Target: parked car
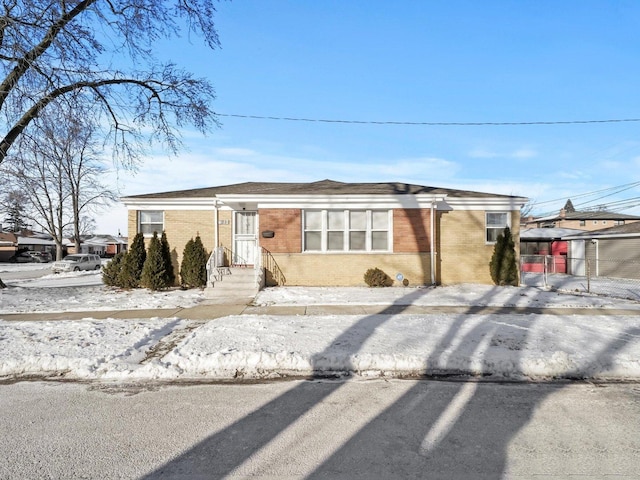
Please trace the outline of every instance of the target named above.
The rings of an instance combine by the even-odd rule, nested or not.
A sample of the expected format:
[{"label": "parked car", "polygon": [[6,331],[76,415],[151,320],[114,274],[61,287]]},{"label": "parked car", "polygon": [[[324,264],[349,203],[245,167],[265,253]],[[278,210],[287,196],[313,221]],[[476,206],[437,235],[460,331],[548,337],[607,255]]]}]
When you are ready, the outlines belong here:
[{"label": "parked car", "polygon": [[51,262],[52,258],[51,254],[49,252],[43,251],[41,252],[29,251],[28,254],[32,257],[34,262],[46,263]]},{"label": "parked car", "polygon": [[17,253],[9,259],[10,262],[17,263],[27,263],[35,262],[39,261],[35,259],[29,254],[31,253],[27,251],[24,251]]},{"label": "parked car", "polygon": [[99,270],[101,267],[101,260],[99,256],[94,254],[72,254],[67,256],[61,261],[53,263],[52,267],[53,273],[86,270]]}]

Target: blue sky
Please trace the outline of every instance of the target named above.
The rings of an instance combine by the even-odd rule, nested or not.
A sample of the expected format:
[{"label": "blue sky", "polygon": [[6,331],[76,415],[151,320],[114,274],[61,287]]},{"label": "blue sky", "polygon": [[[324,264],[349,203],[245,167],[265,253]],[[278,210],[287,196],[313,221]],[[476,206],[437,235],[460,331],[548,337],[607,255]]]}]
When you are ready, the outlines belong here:
[{"label": "blue sky", "polygon": [[[211,52],[196,37],[158,44],[158,54],[211,81],[218,95],[213,109],[222,114],[367,121],[423,122],[514,122],[592,120],[640,118],[640,1],[397,1],[239,0],[219,3],[217,22],[222,48]],[[248,181],[313,181],[328,178],[341,181],[395,181],[526,196],[541,204],[534,209],[541,214],[562,208],[567,198],[640,180],[640,122],[559,125],[497,126],[436,126],[314,123],[220,117],[222,127],[206,135],[184,130],[185,150],[175,158],[159,153],[145,162],[135,176],[120,173],[118,183],[123,195],[194,188]],[[98,219],[98,231],[106,233],[126,232],[126,213],[120,207]],[[596,201],[597,196],[578,197],[586,206],[640,196],[639,186]]]}]

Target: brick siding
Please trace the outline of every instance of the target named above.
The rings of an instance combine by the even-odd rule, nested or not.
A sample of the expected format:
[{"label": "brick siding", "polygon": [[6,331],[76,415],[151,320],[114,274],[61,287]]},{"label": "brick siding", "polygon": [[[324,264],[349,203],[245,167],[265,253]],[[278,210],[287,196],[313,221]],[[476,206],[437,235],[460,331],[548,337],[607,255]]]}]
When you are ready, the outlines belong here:
[{"label": "brick siding", "polygon": [[272,230],[275,234],[273,238],[264,238],[259,234],[259,244],[271,253],[300,253],[302,250],[302,218],[300,209],[264,209],[259,211],[259,226],[260,232],[267,230]]},{"label": "brick siding", "polygon": [[422,209],[393,209],[393,250],[395,253],[406,252],[430,252],[430,210]]}]

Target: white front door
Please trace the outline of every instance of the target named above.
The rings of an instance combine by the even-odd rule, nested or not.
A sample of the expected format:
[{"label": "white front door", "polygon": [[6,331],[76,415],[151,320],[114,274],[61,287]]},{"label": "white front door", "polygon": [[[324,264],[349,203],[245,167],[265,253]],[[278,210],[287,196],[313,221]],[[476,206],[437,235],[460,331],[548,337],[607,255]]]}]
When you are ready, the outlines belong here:
[{"label": "white front door", "polygon": [[258,227],[257,223],[258,217],[256,211],[236,211],[234,215],[234,240],[233,265],[254,265],[255,248],[257,243],[257,233]]}]

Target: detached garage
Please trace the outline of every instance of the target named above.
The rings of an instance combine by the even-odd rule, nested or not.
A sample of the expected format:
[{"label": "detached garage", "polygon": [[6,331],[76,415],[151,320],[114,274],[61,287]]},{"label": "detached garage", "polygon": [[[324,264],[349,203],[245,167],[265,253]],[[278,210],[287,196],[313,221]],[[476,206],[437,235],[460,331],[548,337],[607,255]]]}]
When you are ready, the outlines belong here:
[{"label": "detached garage", "polygon": [[632,279],[640,279],[640,223],[632,223],[575,235],[564,236],[563,239],[570,242],[569,254],[571,258],[571,262],[577,265],[583,265],[585,272],[571,271],[575,275],[583,275],[587,274],[593,277],[602,277]]}]

